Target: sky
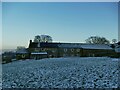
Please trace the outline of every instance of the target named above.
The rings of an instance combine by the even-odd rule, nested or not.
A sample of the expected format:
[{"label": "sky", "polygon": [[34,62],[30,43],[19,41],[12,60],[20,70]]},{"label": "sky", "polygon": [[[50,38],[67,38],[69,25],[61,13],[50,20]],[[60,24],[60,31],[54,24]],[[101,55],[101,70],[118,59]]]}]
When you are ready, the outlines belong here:
[{"label": "sky", "polygon": [[0,1],[0,53],[1,55],[2,43],[2,3]]},{"label": "sky", "polygon": [[118,2],[120,0],[0,0],[3,2]]},{"label": "sky", "polygon": [[105,37],[109,40],[111,41],[113,39],[118,39],[118,3],[116,2],[66,2],[44,2],[46,3],[40,2],[18,2],[3,2],[2,5],[2,48],[5,49],[12,49],[17,47],[18,46],[23,46],[28,47],[29,41],[31,39],[33,40],[35,35],[50,35],[53,39],[54,42],[69,42],[78,43],[85,42],[86,39],[91,36],[100,36]]}]

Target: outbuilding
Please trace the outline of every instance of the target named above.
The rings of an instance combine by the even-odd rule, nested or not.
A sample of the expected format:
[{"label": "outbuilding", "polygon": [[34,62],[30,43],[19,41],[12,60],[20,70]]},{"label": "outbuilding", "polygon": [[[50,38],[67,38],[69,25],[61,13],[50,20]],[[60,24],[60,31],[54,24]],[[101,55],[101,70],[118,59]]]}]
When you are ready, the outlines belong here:
[{"label": "outbuilding", "polygon": [[20,49],[16,51],[16,59],[28,59],[29,57],[29,51],[28,53],[27,49]]}]

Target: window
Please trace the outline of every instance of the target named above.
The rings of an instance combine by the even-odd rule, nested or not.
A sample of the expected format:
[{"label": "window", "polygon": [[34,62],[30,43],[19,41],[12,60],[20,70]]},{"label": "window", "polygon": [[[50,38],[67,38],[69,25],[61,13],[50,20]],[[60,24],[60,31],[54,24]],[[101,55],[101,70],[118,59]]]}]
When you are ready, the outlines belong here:
[{"label": "window", "polygon": [[35,52],[38,52],[40,50],[37,48],[35,48]]},{"label": "window", "polygon": [[64,49],[64,52],[67,52],[67,49]]},{"label": "window", "polygon": [[71,52],[74,52],[74,49],[71,49]]},{"label": "window", "polygon": [[44,51],[46,51],[46,48],[44,48]]},{"label": "window", "polygon": [[52,50],[53,53],[55,53],[55,50]]},{"label": "window", "polygon": [[38,47],[40,47],[40,43],[38,43]]},{"label": "window", "polygon": [[77,52],[80,52],[80,49],[77,49]]},{"label": "window", "polygon": [[45,49],[43,48],[41,48],[41,51],[45,51]]}]

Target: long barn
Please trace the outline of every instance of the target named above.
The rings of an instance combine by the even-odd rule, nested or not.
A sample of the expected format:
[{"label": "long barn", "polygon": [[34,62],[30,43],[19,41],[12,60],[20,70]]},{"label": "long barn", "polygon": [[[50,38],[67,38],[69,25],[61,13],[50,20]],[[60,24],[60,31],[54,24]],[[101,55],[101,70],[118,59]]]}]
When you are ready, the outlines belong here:
[{"label": "long barn", "polygon": [[30,52],[30,58],[39,59],[43,58],[58,57],[71,57],[75,56],[82,57],[87,57],[85,56],[90,57],[92,56],[96,57],[107,56],[111,57],[115,55],[116,54],[115,50],[111,47],[109,46],[111,45],[103,44],[94,44],[78,43],[59,43],[51,42],[53,43],[41,42],[42,43],[38,42],[40,43],[34,42],[33,43],[31,39],[30,41],[28,49],[29,54]]}]

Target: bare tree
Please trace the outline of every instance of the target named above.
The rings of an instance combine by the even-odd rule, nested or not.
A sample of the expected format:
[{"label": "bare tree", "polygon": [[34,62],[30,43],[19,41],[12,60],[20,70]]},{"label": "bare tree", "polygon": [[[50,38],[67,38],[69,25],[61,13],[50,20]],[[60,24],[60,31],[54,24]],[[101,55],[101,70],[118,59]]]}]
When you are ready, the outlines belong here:
[{"label": "bare tree", "polygon": [[92,36],[85,40],[87,42],[85,43],[98,44],[109,44],[110,43],[109,40],[108,40],[104,37],[94,36]]},{"label": "bare tree", "polygon": [[115,44],[117,41],[117,39],[112,39],[112,43]]},{"label": "bare tree", "polygon": [[25,46],[17,46],[17,50],[25,49]]},{"label": "bare tree", "polygon": [[36,37],[35,35],[34,42],[40,42],[41,40],[41,38],[38,34]]},{"label": "bare tree", "polygon": [[35,42],[52,42],[52,37],[48,35],[41,35],[39,36],[40,35],[35,36],[34,41]]}]

